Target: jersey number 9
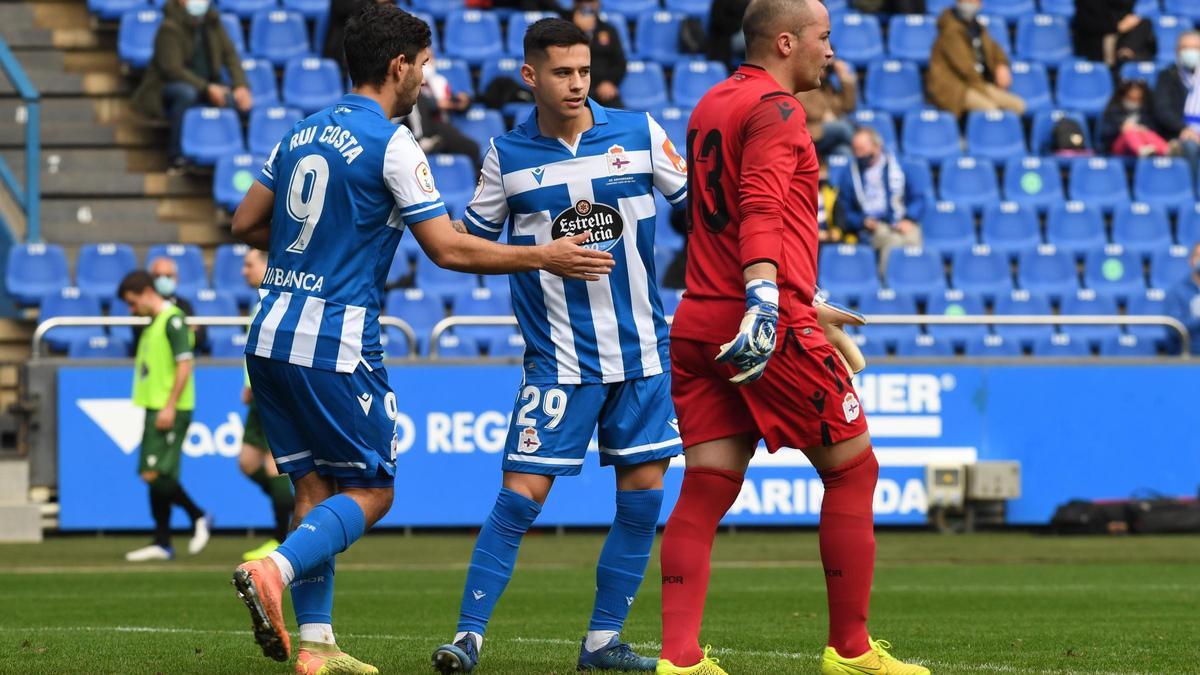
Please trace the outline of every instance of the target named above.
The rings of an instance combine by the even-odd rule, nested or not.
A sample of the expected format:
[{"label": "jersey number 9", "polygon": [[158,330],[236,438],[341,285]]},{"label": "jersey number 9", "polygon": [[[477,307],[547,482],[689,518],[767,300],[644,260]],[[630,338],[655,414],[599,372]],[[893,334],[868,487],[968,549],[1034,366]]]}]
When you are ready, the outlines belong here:
[{"label": "jersey number 9", "polygon": [[288,215],[302,226],[297,237],[287,248],[288,252],[302,254],[308,247],[317,224],[322,214],[329,177],[329,167],[324,157],[318,154],[311,154],[305,156],[296,163],[289,183],[287,202]]}]

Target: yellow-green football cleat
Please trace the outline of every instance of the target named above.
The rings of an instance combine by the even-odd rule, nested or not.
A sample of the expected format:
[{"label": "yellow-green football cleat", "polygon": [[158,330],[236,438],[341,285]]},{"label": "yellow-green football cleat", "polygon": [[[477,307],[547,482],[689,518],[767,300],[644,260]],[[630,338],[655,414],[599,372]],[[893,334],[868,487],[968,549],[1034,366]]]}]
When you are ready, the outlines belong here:
[{"label": "yellow-green football cleat", "polygon": [[274,539],[270,539],[258,547],[243,554],[243,560],[247,562],[261,559],[266,557],[273,552],[279,547],[280,543]]},{"label": "yellow-green football cleat", "polygon": [[728,675],[728,673],[720,667],[718,659],[708,656],[712,646],[705,646],[704,655],[700,662],[692,666],[682,667],[676,666],[666,659],[660,659],[657,664],[656,675]]},{"label": "yellow-green football cleat", "polygon": [[869,640],[871,650],[855,658],[847,658],[840,656],[832,646],[826,646],[821,665],[821,675],[930,675],[930,670],[922,666],[901,662],[890,655],[887,650],[891,648],[891,644],[885,640]]},{"label": "yellow-green football cleat", "polygon": [[298,657],[294,671],[300,675],[378,675],[379,671],[376,667],[362,662],[343,652],[335,645],[330,645],[318,642],[300,641],[299,646]]}]

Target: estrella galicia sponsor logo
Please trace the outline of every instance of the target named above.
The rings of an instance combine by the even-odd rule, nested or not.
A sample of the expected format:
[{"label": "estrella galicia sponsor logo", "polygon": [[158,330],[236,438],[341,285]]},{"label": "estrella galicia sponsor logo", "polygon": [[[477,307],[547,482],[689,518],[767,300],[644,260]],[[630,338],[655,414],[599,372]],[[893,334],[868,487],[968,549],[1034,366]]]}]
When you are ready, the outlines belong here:
[{"label": "estrella galicia sponsor logo", "polygon": [[624,226],[623,220],[619,212],[607,204],[590,202],[586,200],[579,200],[574,206],[563,211],[554,218],[551,227],[551,237],[556,239],[589,233],[589,238],[584,242],[584,246],[604,251],[611,250],[622,235]]}]

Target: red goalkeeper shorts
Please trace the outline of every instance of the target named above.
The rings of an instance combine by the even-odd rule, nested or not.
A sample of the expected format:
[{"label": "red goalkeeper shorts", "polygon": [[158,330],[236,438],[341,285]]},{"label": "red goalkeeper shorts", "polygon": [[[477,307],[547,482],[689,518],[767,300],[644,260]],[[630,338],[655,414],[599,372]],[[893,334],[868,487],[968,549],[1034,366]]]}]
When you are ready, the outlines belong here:
[{"label": "red goalkeeper shorts", "polygon": [[849,375],[835,349],[826,342],[807,349],[788,331],[781,335],[763,376],[754,382],[739,387],[728,381],[738,371],[730,365],[715,362],[720,345],[676,338],[671,341],[672,394],[684,447],[748,432],[764,439],[770,453],[784,446],[800,449],[829,446],[865,433],[867,429],[866,419]]}]

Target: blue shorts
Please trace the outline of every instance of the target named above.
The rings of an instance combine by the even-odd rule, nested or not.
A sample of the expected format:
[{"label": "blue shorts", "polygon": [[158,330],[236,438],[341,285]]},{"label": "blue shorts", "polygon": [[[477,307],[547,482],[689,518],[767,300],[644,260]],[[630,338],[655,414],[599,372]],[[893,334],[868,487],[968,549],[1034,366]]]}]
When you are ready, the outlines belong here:
[{"label": "blue shorts", "polygon": [[294,481],[313,471],[335,479],[341,487],[392,487],[395,473],[397,401],[389,386],[385,368],[370,369],[362,362],[354,373],[336,373],[248,355],[246,362],[254,396],[273,457],[280,472],[287,473]]},{"label": "blue shorts", "polygon": [[629,466],[676,456],[683,452],[677,421],[670,394],[670,373],[609,384],[557,385],[525,385],[521,387],[514,408],[510,430],[506,441],[503,464],[503,471],[549,475],[576,475],[581,472],[589,444],[598,427],[600,462],[602,466]]}]

